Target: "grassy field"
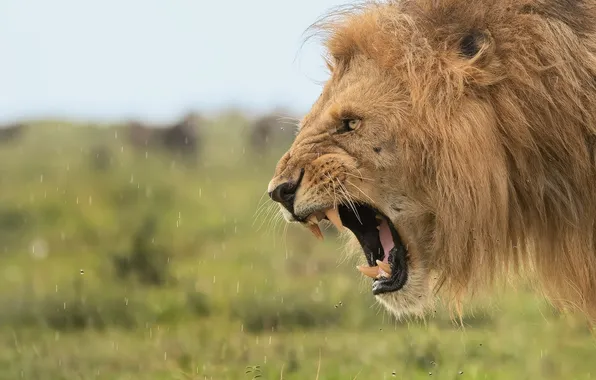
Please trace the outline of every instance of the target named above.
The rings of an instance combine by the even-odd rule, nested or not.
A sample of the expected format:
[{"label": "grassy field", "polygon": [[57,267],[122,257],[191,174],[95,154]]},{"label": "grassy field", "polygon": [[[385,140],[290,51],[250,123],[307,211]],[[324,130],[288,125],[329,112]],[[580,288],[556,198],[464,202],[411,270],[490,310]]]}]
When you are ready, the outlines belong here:
[{"label": "grassy field", "polygon": [[155,149],[136,149],[128,144],[123,129],[81,127],[55,122],[35,123],[21,139],[0,146],[0,379],[330,379],[596,379],[596,342],[579,316],[559,316],[545,301],[525,291],[502,293],[490,303],[478,303],[474,314],[466,315],[464,330],[451,323],[446,309],[440,308],[425,322],[396,322],[376,305],[366,283],[345,255],[331,228],[324,243],[319,242],[302,229],[282,224],[264,193],[279,154],[287,147],[286,141],[269,152],[253,152],[247,144],[249,126],[241,117],[223,116],[205,125],[201,152],[189,161]]}]

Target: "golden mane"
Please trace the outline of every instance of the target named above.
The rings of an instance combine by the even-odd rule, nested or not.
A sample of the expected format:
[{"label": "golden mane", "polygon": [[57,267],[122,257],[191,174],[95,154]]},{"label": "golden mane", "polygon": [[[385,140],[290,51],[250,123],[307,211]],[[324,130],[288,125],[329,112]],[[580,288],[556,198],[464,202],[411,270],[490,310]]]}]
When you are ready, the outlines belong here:
[{"label": "golden mane", "polygon": [[[392,218],[407,242],[415,247],[414,262],[437,273],[437,286],[458,296],[492,282],[497,276],[524,269],[538,275],[541,285],[553,303],[577,308],[596,320],[596,2],[563,0],[525,1],[406,0],[385,2],[370,2],[338,10],[313,25],[313,30],[324,33],[331,76],[322,95],[306,118],[293,146],[279,163],[275,176],[297,167],[319,170],[302,147],[317,125],[337,120],[343,103],[365,114],[375,108],[374,125],[392,126],[386,138],[395,142],[395,154],[385,158],[396,162],[391,174],[378,174],[371,163],[367,176],[392,181],[411,207],[410,214]],[[376,151],[341,148],[354,160],[373,160]],[[353,95],[342,97],[352,85],[368,89],[367,99],[355,100]],[[368,194],[380,208],[390,195]],[[320,145],[320,152],[327,152],[338,141]],[[361,133],[362,146],[374,138]],[[348,189],[354,199],[356,191]]]}]

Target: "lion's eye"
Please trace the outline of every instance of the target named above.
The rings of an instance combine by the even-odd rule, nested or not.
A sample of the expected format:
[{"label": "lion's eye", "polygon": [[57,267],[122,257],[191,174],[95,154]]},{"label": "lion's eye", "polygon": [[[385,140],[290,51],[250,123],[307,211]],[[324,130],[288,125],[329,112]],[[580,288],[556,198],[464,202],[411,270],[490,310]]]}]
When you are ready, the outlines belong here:
[{"label": "lion's eye", "polygon": [[360,126],[361,120],[359,119],[351,118],[341,119],[341,124],[340,128],[338,128],[337,132],[340,133],[344,133],[352,131],[356,129]]}]

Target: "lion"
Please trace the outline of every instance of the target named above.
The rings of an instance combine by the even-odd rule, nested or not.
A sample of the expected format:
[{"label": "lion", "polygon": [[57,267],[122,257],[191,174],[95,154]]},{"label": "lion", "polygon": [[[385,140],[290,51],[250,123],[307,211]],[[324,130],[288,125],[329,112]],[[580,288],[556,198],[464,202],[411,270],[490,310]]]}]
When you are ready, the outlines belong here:
[{"label": "lion", "polygon": [[372,278],[372,295],[396,317],[425,315],[441,291],[459,307],[464,296],[511,275],[531,276],[552,304],[581,311],[593,325],[596,318],[596,1],[546,0],[398,0],[368,3],[335,11],[314,24],[313,29],[324,36],[329,76],[318,99],[300,122],[294,142],[276,166],[267,190],[272,200],[279,203],[286,222],[300,223],[321,238],[319,222],[333,223],[358,242],[367,264],[358,267],[363,274]]}]

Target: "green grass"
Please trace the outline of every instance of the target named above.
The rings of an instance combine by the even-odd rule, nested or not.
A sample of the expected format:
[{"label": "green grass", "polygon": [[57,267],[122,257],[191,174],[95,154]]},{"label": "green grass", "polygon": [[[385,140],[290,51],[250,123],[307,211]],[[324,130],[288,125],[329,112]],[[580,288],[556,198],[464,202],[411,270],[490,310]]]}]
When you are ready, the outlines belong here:
[{"label": "green grass", "polygon": [[255,379],[371,379],[587,379],[596,378],[596,342],[579,316],[560,316],[540,298],[525,291],[502,293],[495,300],[477,303],[476,313],[466,315],[464,331],[450,322],[448,312],[441,307],[424,322],[397,322],[376,305],[365,282],[344,253],[332,230],[325,231],[327,238],[322,244],[302,229],[282,224],[264,193],[276,161],[288,144],[284,142],[268,153],[253,153],[248,145],[248,124],[239,117],[223,117],[206,125],[200,154],[189,162],[157,150],[135,149],[129,145],[123,129],[79,127],[57,122],[35,123],[21,140],[0,147],[0,379]]}]

